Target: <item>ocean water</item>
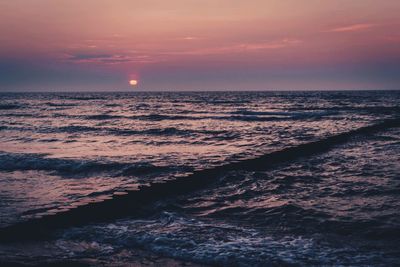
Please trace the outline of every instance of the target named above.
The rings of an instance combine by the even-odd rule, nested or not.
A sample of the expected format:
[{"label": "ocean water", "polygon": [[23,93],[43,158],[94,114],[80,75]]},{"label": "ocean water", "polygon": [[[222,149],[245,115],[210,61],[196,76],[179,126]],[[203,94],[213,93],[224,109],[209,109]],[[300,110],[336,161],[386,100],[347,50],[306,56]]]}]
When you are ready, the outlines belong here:
[{"label": "ocean water", "polygon": [[161,256],[208,265],[239,266],[365,265],[382,266],[395,265],[400,259],[400,91],[351,91],[347,92],[227,92],[143,93],[0,93],[0,262],[37,263],[59,259],[118,266],[129,263],[133,256],[129,252],[139,248]]}]

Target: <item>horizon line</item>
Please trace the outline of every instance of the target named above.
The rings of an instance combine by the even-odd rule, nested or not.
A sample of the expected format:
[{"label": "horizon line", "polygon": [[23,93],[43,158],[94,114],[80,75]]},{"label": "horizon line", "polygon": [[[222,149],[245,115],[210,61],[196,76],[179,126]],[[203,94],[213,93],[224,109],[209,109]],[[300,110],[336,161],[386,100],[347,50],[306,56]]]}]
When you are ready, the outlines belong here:
[{"label": "horizon line", "polygon": [[176,90],[172,89],[160,90],[151,90],[153,89],[146,90],[115,90],[117,91],[109,90],[74,90],[70,91],[66,90],[54,91],[43,90],[26,91],[22,90],[12,91],[1,91],[0,89],[0,94],[5,93],[127,93],[131,92],[133,93],[160,92],[158,93],[167,92],[338,92],[361,91],[400,91],[400,88],[396,89],[227,89],[205,90],[198,89],[196,90]]}]

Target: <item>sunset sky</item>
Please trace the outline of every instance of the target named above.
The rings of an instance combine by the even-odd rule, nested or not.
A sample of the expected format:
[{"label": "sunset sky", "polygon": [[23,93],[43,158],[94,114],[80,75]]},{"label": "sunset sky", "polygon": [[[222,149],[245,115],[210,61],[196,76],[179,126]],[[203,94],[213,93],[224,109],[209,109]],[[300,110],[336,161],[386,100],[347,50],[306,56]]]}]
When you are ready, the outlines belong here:
[{"label": "sunset sky", "polygon": [[[0,91],[32,91],[125,90],[223,90],[358,89],[400,89],[400,0],[394,0],[239,0],[18,0],[0,0]],[[129,80],[138,80],[138,86],[130,86]]]}]

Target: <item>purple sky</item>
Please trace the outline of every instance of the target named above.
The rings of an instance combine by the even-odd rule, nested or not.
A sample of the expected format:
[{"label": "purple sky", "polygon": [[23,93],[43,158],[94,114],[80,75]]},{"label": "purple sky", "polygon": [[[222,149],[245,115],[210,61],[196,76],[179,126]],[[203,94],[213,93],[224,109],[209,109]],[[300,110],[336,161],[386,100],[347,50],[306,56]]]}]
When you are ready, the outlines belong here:
[{"label": "purple sky", "polygon": [[[34,1],[18,0],[0,1],[0,91],[84,91],[159,90],[267,90],[388,89],[400,89],[400,1],[396,0],[341,0],[331,1],[309,0],[244,0],[149,0],[145,1],[125,0],[57,0],[40,0]],[[139,85],[135,87],[129,86],[129,80],[138,80]]]}]

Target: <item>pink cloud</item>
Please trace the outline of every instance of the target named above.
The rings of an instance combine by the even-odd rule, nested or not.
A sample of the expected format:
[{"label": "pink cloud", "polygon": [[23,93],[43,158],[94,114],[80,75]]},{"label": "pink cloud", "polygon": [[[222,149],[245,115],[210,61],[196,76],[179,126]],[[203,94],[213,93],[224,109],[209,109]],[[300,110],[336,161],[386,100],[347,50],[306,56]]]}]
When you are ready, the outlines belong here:
[{"label": "pink cloud", "polygon": [[373,24],[369,24],[363,23],[365,24],[356,24],[340,27],[334,28],[330,30],[326,31],[329,32],[355,32],[365,30],[373,27],[377,25]]},{"label": "pink cloud", "polygon": [[231,53],[248,52],[260,50],[279,49],[285,48],[298,45],[303,42],[301,40],[293,39],[283,39],[276,41],[270,42],[248,43],[241,43],[228,46],[214,47],[207,48],[195,50],[182,51],[172,52],[166,52],[162,54],[169,55],[203,55],[222,54]]}]

